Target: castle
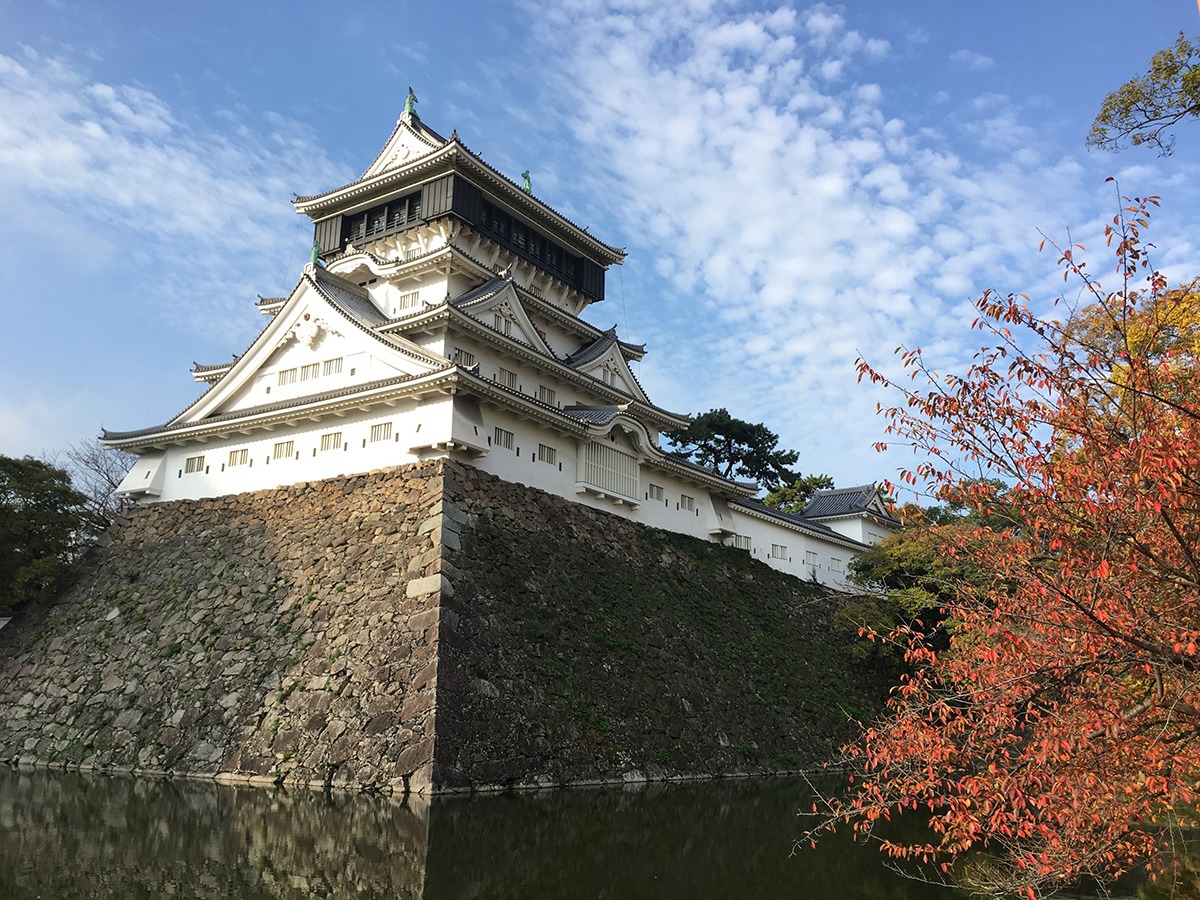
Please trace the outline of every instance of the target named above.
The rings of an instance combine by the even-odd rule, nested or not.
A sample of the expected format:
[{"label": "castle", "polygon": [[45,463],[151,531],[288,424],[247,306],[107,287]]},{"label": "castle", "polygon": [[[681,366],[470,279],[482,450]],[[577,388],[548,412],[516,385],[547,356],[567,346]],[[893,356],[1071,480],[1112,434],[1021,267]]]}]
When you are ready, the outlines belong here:
[{"label": "castle", "polygon": [[662,451],[659,434],[686,426],[688,418],[652,404],[630,366],[647,351],[579,318],[588,305],[604,300],[606,269],[626,256],[535,198],[526,172],[520,186],[489,165],[454,133],[445,138],[420,121],[411,95],[385,146],[358,180],[323,193],[295,198],[295,209],[315,223],[311,260],[288,296],[259,299],[258,307],[271,321],[232,362],[195,366],[192,376],[209,387],[197,400],[165,424],[133,431],[103,433],[103,444],[139,456],[117,493],[137,503],[211,497],[357,473],[435,458],[455,458],[511,482],[524,484],[648,525],[732,545],[787,573],[840,588],[848,561],[897,527],[873,485],[820,492],[799,516],[755,502],[756,485],[736,482]]}]

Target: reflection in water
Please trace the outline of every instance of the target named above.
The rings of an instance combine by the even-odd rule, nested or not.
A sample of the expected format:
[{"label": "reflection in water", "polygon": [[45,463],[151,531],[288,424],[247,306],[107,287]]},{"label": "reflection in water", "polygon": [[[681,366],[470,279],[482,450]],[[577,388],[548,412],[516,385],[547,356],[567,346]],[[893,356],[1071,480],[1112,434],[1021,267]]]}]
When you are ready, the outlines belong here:
[{"label": "reflection in water", "polygon": [[803,785],[787,780],[704,783],[636,789],[592,789],[492,796],[436,798],[431,804],[380,797],[261,790],[190,782],[167,782],[41,772],[23,773],[0,768],[0,898],[295,898],[332,897],[458,900],[465,898],[590,898],[720,900],[836,897],[851,900],[953,900],[954,893],[899,878],[886,870],[876,852],[841,836],[791,857],[791,840],[804,829],[795,812],[806,805]]}]

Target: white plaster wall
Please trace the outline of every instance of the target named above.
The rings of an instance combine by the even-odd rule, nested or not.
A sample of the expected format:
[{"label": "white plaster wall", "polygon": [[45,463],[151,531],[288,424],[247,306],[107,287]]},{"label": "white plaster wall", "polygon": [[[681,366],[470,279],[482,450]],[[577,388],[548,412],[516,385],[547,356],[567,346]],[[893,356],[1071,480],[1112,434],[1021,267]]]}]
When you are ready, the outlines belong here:
[{"label": "white plaster wall", "polygon": [[[160,501],[217,496],[339,476],[409,463],[439,453],[430,451],[412,452],[414,446],[433,445],[449,439],[451,406],[448,399],[414,408],[378,409],[341,417],[330,416],[317,423],[278,428],[272,432],[211,441],[186,447],[169,447],[165,454],[163,487]],[[370,441],[372,425],[391,423],[392,434],[387,440]],[[337,449],[321,451],[321,436],[340,432],[342,441]],[[294,448],[289,458],[274,459],[275,444],[290,440]],[[186,459],[197,456],[204,456],[204,470],[193,473],[186,472]],[[229,465],[230,452],[247,449],[247,464]]]}]

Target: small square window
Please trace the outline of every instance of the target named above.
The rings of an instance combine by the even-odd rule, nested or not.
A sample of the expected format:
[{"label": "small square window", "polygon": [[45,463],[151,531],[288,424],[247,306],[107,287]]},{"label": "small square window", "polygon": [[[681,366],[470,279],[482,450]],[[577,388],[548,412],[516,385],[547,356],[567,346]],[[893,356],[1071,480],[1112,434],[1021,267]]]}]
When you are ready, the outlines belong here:
[{"label": "small square window", "polygon": [[204,455],[186,457],[184,471],[187,473],[196,473],[204,471]]},{"label": "small square window", "polygon": [[343,358],[338,358],[327,360],[323,363],[322,372],[322,376],[329,376],[342,373],[343,364]]},{"label": "small square window", "polygon": [[294,450],[294,441],[289,440],[275,443],[273,449],[273,459],[278,460],[292,457]]},{"label": "small square window", "polygon": [[805,551],[805,565],[816,566],[818,563],[818,554],[814,551]]},{"label": "small square window", "polygon": [[498,376],[498,380],[500,384],[512,390],[517,390],[517,376],[515,372],[500,367]]},{"label": "small square window", "polygon": [[475,354],[465,350],[457,349],[455,355],[455,361],[459,366],[469,367],[474,365],[476,361]]},{"label": "small square window", "polygon": [[493,444],[498,447],[509,450],[513,449],[515,436],[513,432],[507,430],[499,427],[494,428]]},{"label": "small square window", "polygon": [[281,386],[289,385],[295,383],[297,379],[297,369],[293,368],[282,370],[278,371],[278,385]]},{"label": "small square window", "polygon": [[539,444],[538,453],[538,460],[552,465],[557,462],[557,452],[555,448],[543,444]]},{"label": "small square window", "polygon": [[651,483],[648,486],[648,500],[662,501],[664,498],[664,487]]},{"label": "small square window", "polygon": [[334,432],[321,435],[320,442],[320,451],[326,451],[335,450],[341,447],[342,443],[342,436],[341,432]]},{"label": "small square window", "polygon": [[243,448],[230,451],[228,459],[228,467],[244,465],[248,462],[248,449]]},{"label": "small square window", "polygon": [[498,313],[493,314],[493,321],[495,329],[507,336],[511,336],[512,332],[512,321]]},{"label": "small square window", "polygon": [[539,384],[537,396],[538,400],[553,407],[556,403],[556,390]]},{"label": "small square window", "polygon": [[738,549],[747,551],[751,550],[751,538],[747,535],[734,535],[733,540],[733,546]]},{"label": "small square window", "polygon": [[379,423],[371,426],[369,438],[371,442],[376,442],[390,440],[392,436],[393,426],[393,422],[389,422]]},{"label": "small square window", "polygon": [[843,561],[840,559],[831,557],[830,562],[830,569],[832,572],[841,573],[843,572]]},{"label": "small square window", "polygon": [[771,557],[777,559],[787,559],[787,549],[786,545],[776,544],[772,544],[771,549]]},{"label": "small square window", "polygon": [[314,379],[320,376],[321,366],[319,363],[305,365],[300,367],[299,372],[299,379],[301,382]]},{"label": "small square window", "polygon": [[681,494],[680,499],[680,510],[694,511],[695,507],[695,499],[690,496]]}]

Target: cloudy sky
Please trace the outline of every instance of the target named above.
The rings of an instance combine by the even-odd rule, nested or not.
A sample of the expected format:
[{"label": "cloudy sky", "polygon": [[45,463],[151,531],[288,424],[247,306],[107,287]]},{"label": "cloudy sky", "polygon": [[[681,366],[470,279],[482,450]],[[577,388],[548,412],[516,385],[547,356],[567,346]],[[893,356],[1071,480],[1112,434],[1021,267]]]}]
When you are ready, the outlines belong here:
[{"label": "cloudy sky", "polygon": [[651,349],[638,374],[658,404],[692,414],[723,405],[740,418],[765,422],[801,453],[800,467],[851,484],[888,477],[909,460],[876,455],[878,395],[855,381],[856,356],[887,366],[896,345],[921,346],[942,369],[962,368],[978,345],[969,302],[987,288],[1030,294],[1043,306],[1064,289],[1049,253],[1037,254],[1040,232],[1093,247],[1093,271],[1109,271],[1098,234],[1115,207],[1111,174],[1125,193],[1163,196],[1152,234],[1162,268],[1178,279],[1200,272],[1200,125],[1183,126],[1173,158],[1134,148],[1117,155],[1085,151],[1083,140],[1106,92],[1144,70],[1152,53],[1200,27],[1194,0],[1052,3],[1039,0],[856,0],[849,4],[638,0],[443,2],[83,3],[0,0],[0,454],[49,453],[98,433],[166,422],[200,393],[188,369],[240,353],[262,325],[254,300],[288,292],[306,259],[312,232],[288,201],[344,183],[362,172],[389,134],[411,84],[424,122],[447,135],[451,130],[511,178],[530,168],[537,196],[630,255],[608,274],[608,297],[588,317]]}]

